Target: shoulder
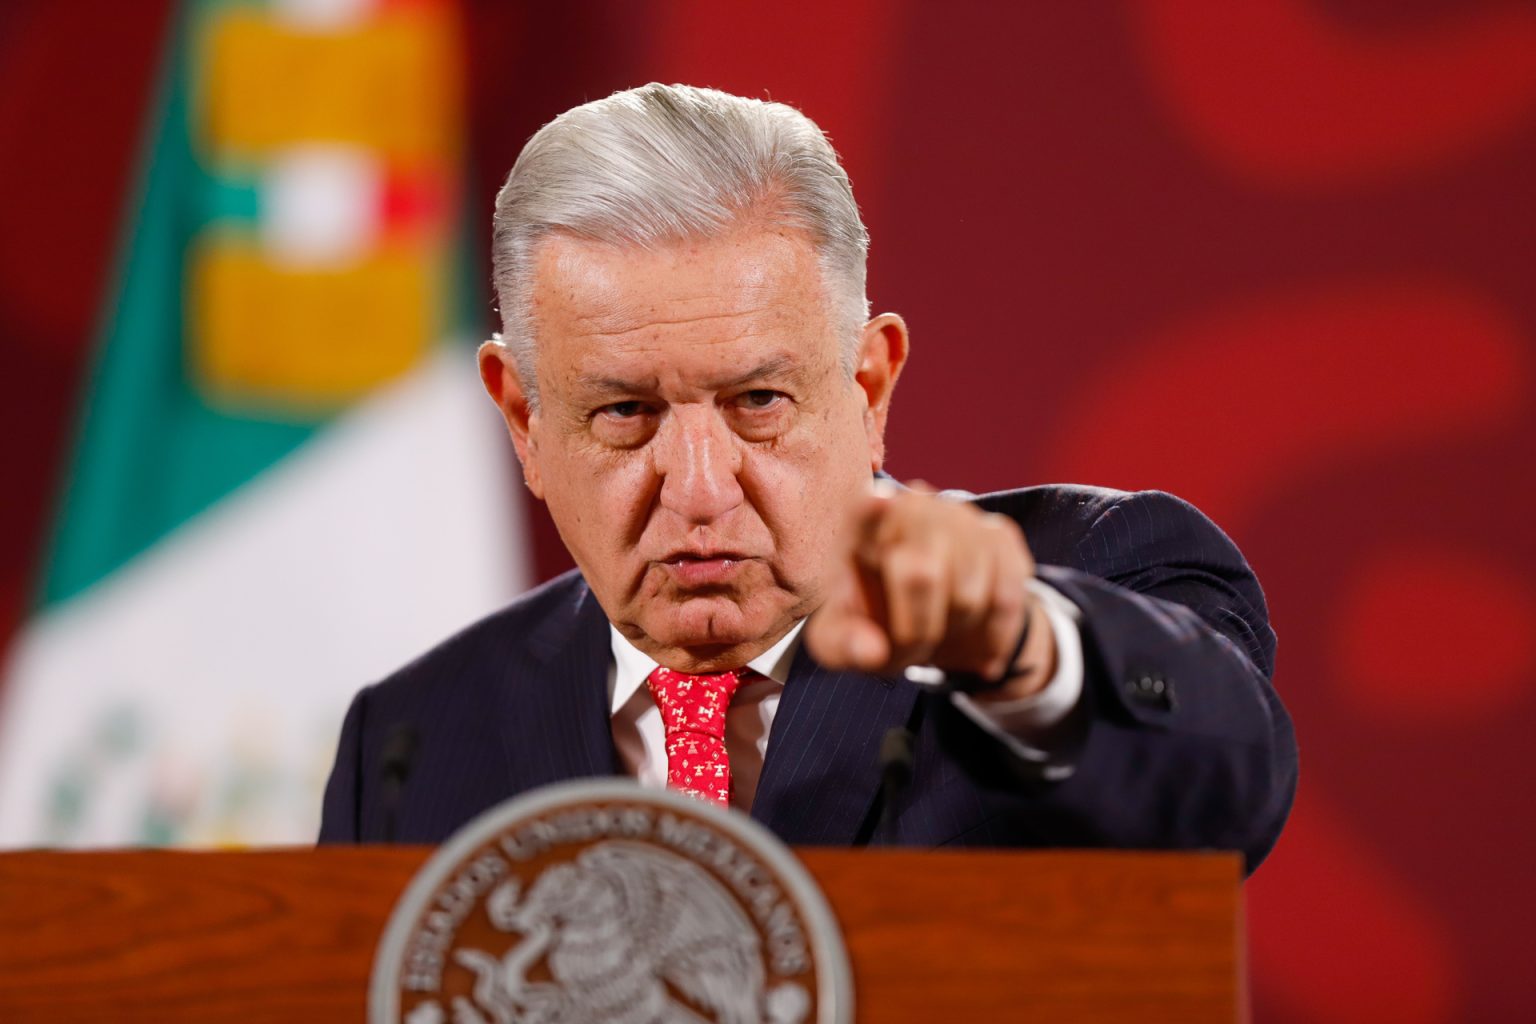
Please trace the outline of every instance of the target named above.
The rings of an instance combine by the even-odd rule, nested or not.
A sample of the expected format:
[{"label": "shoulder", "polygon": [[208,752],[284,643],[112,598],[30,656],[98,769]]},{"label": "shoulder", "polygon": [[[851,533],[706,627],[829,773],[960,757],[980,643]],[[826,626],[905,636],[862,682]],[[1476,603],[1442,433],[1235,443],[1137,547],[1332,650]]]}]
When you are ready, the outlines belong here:
[{"label": "shoulder", "polygon": [[1105,512],[1134,493],[1116,489],[1077,484],[1044,484],[979,495],[973,499],[977,505],[989,511],[1001,513],[1012,518],[1027,530],[1055,527],[1066,529],[1085,530]]},{"label": "shoulder", "polygon": [[[979,496],[975,501],[981,508],[1011,516],[1022,527],[1043,577],[1059,589],[1072,586],[1070,578],[1059,576],[1062,570],[1079,572],[1147,596],[1164,598],[1189,608],[1220,632],[1242,645],[1267,676],[1272,669],[1275,642],[1263,589],[1248,562],[1231,538],[1196,506],[1170,493],[1154,490],[1132,492],[1076,485],[1046,485]],[[1073,597],[1081,607],[1088,599],[1085,591]]]},{"label": "shoulder", "polygon": [[540,660],[564,643],[590,599],[590,592],[579,572],[572,570],[519,596],[516,600],[459,631],[364,691],[371,699],[385,703],[428,701],[476,687],[477,683],[501,678],[510,665]]},{"label": "shoulder", "polygon": [[981,495],[974,499],[979,507],[1011,517],[1022,527],[1037,561],[1089,569],[1099,575],[1109,575],[1145,564],[1149,558],[1180,556],[1243,565],[1243,559],[1231,539],[1213,521],[1192,504],[1173,494],[1157,490],[1129,491],[1075,484],[1047,484]]}]

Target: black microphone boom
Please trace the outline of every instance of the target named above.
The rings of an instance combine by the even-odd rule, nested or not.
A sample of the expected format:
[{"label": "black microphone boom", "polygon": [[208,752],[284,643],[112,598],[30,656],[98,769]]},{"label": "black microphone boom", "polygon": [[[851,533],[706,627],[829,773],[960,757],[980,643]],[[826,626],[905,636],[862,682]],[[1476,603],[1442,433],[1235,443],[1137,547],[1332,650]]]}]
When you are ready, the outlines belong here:
[{"label": "black microphone boom", "polygon": [[383,839],[386,843],[396,842],[398,805],[403,788],[413,767],[418,745],[418,733],[410,723],[400,722],[393,727],[386,738],[380,757],[380,776],[384,808]]},{"label": "black microphone boom", "polygon": [[885,733],[881,745],[879,759],[881,771],[881,813],[877,836],[888,842],[893,838],[896,799],[911,780],[913,761],[913,733],[907,729],[899,726],[890,729]]}]

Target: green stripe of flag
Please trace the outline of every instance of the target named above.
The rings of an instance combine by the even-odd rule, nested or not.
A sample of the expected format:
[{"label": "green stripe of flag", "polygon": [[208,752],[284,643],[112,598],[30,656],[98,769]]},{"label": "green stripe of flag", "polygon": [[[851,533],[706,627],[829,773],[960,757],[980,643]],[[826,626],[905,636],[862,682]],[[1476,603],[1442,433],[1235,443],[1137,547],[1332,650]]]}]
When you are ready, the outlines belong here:
[{"label": "green stripe of flag", "polygon": [[[115,297],[102,330],[92,375],[84,392],[73,458],[61,501],[40,595],[43,606],[66,600],[115,571],[163,537],[304,444],[330,418],[326,413],[277,407],[257,411],[219,409],[204,401],[189,379],[184,326],[184,292],[190,242],[213,220],[255,233],[261,209],[257,166],[212,166],[216,159],[198,151],[192,132],[197,55],[190,51],[201,20],[230,0],[185,0],[176,18],[157,96],[155,119],[141,163],[137,204],[125,212],[131,228],[121,249]],[[458,240],[440,269],[450,283],[440,336],[450,337],[478,319],[484,300],[466,257],[464,219],[457,218]]]}]

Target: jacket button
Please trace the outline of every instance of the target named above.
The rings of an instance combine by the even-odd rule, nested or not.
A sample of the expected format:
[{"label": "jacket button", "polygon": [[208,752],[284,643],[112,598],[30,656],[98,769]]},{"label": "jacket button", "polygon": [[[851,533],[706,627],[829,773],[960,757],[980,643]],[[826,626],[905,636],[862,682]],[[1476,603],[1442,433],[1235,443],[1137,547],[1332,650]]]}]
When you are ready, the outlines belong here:
[{"label": "jacket button", "polygon": [[1148,674],[1127,681],[1125,687],[1130,698],[1138,703],[1156,707],[1165,710],[1171,710],[1173,706],[1173,692],[1172,685],[1160,676]]}]

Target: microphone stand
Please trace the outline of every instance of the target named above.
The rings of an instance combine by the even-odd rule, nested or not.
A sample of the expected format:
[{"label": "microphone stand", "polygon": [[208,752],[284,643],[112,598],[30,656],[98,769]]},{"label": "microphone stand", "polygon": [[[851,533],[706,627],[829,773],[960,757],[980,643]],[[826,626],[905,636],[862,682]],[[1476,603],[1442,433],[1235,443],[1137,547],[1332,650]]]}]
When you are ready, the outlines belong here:
[{"label": "microphone stand", "polygon": [[397,824],[399,804],[402,790],[414,764],[418,739],[416,730],[409,723],[398,723],[392,728],[383,746],[380,759],[380,773],[384,812],[383,829],[383,842],[394,843],[397,837]]},{"label": "microphone stand", "polygon": [[879,757],[881,776],[881,786],[880,790],[881,810],[880,820],[875,832],[882,845],[891,845],[895,837],[897,800],[911,780],[913,761],[913,733],[907,729],[899,726],[887,731],[882,739]]}]

